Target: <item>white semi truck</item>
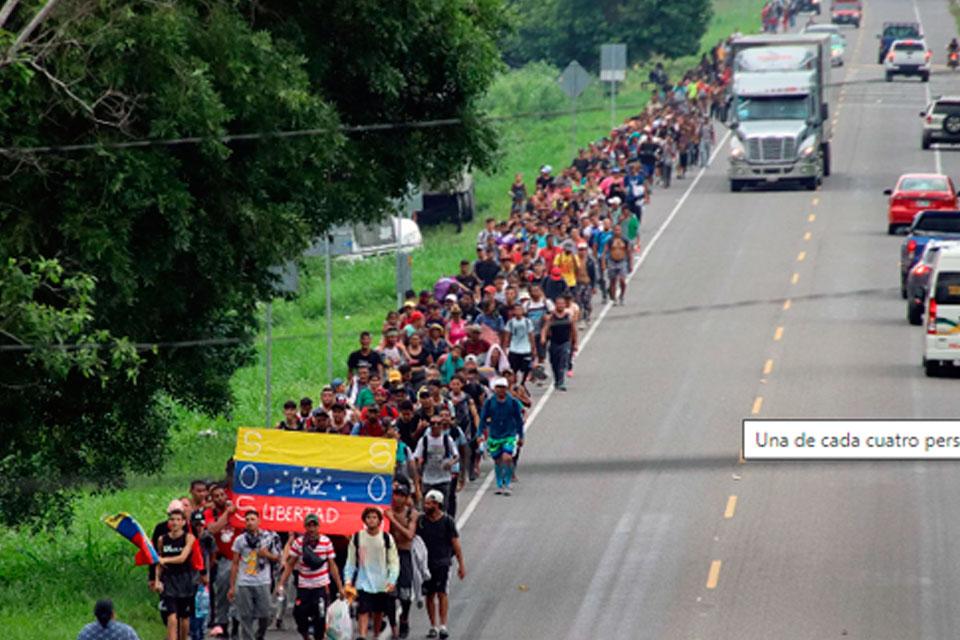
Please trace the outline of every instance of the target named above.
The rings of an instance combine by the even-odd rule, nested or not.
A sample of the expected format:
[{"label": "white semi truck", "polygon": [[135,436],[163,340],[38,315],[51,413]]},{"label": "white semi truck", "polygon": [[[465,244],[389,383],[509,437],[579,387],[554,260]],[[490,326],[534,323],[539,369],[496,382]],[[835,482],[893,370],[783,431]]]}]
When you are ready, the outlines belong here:
[{"label": "white semi truck", "polygon": [[733,41],[731,58],[733,62],[729,124],[734,134],[730,147],[729,179],[732,192],[748,186],[783,181],[799,182],[809,189],[814,190],[830,172],[830,141],[832,134],[829,103],[834,92],[830,85],[830,34],[802,34],[798,35],[764,35],[746,36]]}]

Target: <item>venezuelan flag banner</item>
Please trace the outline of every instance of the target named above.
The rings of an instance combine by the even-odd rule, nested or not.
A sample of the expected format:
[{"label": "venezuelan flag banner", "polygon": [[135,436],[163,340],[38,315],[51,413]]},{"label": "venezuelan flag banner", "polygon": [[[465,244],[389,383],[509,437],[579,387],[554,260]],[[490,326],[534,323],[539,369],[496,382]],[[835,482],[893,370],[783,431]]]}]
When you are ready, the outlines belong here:
[{"label": "venezuelan flag banner", "polygon": [[103,518],[102,522],[138,547],[138,551],[135,557],[135,566],[156,564],[159,560],[158,554],[150,540],[138,522],[125,511],[112,516]]},{"label": "venezuelan flag banner", "polygon": [[351,535],[362,526],[360,515],[368,505],[384,509],[390,504],[396,456],[397,441],[389,439],[252,428],[239,428],[234,458],[234,503],[238,508],[232,524],[243,529],[243,514],[250,509],[258,510],[261,528],[277,531],[303,531],[303,517],[310,513],[319,515],[321,532],[330,535]]}]

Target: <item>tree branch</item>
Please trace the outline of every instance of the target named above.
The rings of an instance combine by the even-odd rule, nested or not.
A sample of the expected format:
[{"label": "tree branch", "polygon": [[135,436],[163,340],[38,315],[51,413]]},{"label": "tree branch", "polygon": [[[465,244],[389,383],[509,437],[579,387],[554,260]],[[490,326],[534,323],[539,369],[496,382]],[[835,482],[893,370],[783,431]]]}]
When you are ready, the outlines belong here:
[{"label": "tree branch", "polygon": [[18,4],[19,0],[7,0],[0,9],[0,28],[2,28]]},{"label": "tree branch", "polygon": [[60,0],[49,0],[19,34],[14,42],[4,56],[3,63],[9,63],[24,44],[37,28],[46,18],[58,2]]}]

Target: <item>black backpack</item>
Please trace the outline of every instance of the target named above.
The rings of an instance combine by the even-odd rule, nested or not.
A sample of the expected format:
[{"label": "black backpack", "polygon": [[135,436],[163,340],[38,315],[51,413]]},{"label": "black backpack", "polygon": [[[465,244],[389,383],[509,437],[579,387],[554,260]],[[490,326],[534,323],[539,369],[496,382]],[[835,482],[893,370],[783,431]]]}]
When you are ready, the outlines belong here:
[{"label": "black backpack", "polygon": [[[355,555],[355,565],[358,572],[359,570],[359,531],[352,535],[352,544],[354,545]],[[385,553],[386,555],[391,547],[391,536],[384,530],[382,534],[384,542]]]}]

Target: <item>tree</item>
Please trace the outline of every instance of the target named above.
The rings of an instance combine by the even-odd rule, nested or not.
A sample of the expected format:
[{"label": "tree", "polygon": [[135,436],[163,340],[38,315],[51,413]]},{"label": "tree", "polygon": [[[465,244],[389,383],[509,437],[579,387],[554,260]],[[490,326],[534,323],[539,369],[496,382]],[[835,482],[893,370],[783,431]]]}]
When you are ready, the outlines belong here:
[{"label": "tree", "polygon": [[[475,120],[476,103],[499,64],[493,43],[499,24],[494,0],[405,3],[317,3],[345,14],[329,24],[377,24],[385,35],[401,23],[404,10],[417,15],[418,34],[400,46],[371,47],[367,32],[342,32],[335,43],[319,41],[330,34],[293,25],[295,11],[314,12],[311,4],[182,0],[171,4],[139,0],[49,0],[18,5],[0,30],[0,137],[9,148],[0,155],[0,262],[7,265],[0,291],[10,291],[31,274],[37,283],[0,308],[0,348],[34,343],[38,348],[2,352],[0,416],[0,515],[12,525],[47,516],[69,517],[70,496],[81,486],[118,487],[128,473],[162,470],[171,424],[170,401],[213,415],[229,407],[231,373],[251,360],[260,302],[273,296],[275,278],[268,268],[300,254],[309,241],[336,222],[380,218],[389,199],[427,175],[452,176],[468,165],[489,166],[496,148],[490,127]],[[34,153],[8,149],[196,136],[204,142],[82,152]],[[466,125],[427,131],[412,128],[345,135],[340,124],[465,117]],[[227,134],[314,129],[314,135],[226,143],[219,138]],[[57,259],[58,278],[81,286],[83,301],[52,289],[44,257]],[[40,304],[49,309],[47,325],[27,332],[18,321],[26,307]],[[79,350],[51,348],[76,342],[97,342],[100,346]],[[214,340],[201,348],[168,344],[199,338]],[[77,318],[70,332],[55,322]]]},{"label": "tree", "polygon": [[575,58],[588,69],[597,69],[599,62],[599,48],[604,43],[625,43],[632,60],[644,60],[656,53],[671,58],[699,53],[700,43],[712,16],[712,0],[592,0],[511,0],[511,9],[516,17],[516,31],[504,40],[504,58],[509,65],[518,66],[534,60],[547,60],[561,68]]}]

